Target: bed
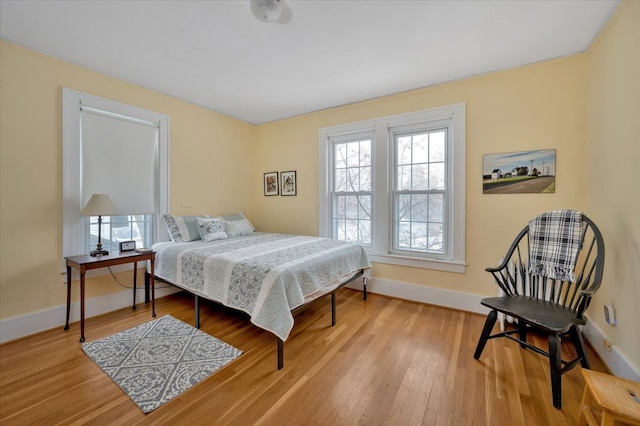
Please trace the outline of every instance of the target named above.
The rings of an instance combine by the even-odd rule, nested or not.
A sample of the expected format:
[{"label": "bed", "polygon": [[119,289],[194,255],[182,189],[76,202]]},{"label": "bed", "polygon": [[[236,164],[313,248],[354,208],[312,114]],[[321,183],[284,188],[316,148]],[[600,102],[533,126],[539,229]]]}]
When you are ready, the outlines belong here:
[{"label": "bed", "polygon": [[245,235],[212,241],[164,242],[153,244],[152,249],[156,252],[155,277],[185,290],[195,295],[195,326],[199,328],[199,297],[248,313],[253,324],[274,334],[277,338],[278,369],[283,368],[283,342],[287,340],[294,324],[293,315],[315,299],[331,294],[332,324],[335,324],[335,291],[362,276],[365,300],[367,275],[371,265],[361,245],[322,238],[282,234],[252,232]]}]

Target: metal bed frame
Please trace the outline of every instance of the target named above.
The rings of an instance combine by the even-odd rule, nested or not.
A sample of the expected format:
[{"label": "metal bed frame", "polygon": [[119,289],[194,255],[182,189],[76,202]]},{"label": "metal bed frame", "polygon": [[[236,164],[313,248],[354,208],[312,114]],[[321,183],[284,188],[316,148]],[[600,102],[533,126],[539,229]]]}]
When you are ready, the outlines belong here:
[{"label": "metal bed frame", "polygon": [[[317,300],[321,299],[330,294],[331,296],[331,305],[332,321],[331,326],[335,326],[336,322],[336,315],[335,292],[340,289],[346,286],[357,279],[362,277],[363,281],[363,300],[367,301],[367,279],[363,268],[349,278],[342,282],[334,289],[290,311],[294,315],[304,310]],[[195,328],[200,328],[200,297],[230,309],[235,309],[226,306],[216,301],[194,294]],[[284,367],[284,341],[278,337],[277,340],[277,367],[279,371]],[[145,303],[149,303],[150,299],[150,273],[145,270]],[[154,280],[162,281],[172,285],[172,283],[168,282],[161,277],[155,276]],[[186,289],[176,286],[182,290],[190,292]]]}]

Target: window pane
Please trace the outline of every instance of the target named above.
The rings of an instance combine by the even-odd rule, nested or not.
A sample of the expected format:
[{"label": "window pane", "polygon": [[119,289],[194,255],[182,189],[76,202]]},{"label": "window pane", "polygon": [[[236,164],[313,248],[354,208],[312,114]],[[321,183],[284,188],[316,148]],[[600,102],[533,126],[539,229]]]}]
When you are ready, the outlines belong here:
[{"label": "window pane", "polygon": [[360,190],[363,191],[371,191],[371,168],[369,167],[361,167],[360,170]]},{"label": "window pane", "polygon": [[443,252],[443,223],[430,223],[428,229],[429,227],[429,236],[428,241],[429,247],[427,248],[431,251],[439,252]]},{"label": "window pane", "polygon": [[356,196],[350,196],[346,197],[346,218],[349,219],[357,219],[358,217],[358,197]]},{"label": "window pane", "polygon": [[344,196],[337,196],[335,206],[336,206],[335,217],[340,218],[344,218],[346,213],[346,197]]},{"label": "window pane", "polygon": [[360,220],[359,223],[360,242],[363,244],[371,244],[371,221],[369,220]]},{"label": "window pane", "polygon": [[398,221],[411,221],[410,213],[411,215],[411,194],[401,194],[397,196],[396,213]]},{"label": "window pane", "polygon": [[411,244],[411,248],[417,250],[426,250],[427,246],[427,224],[422,222],[412,222]]},{"label": "window pane", "polygon": [[431,163],[429,166],[429,189],[436,190],[445,190],[445,170],[444,163]]},{"label": "window pane", "polygon": [[359,148],[359,142],[351,142],[347,144],[347,167],[355,167],[359,166],[359,159],[360,155]]},{"label": "window pane", "polygon": [[429,162],[436,162],[445,161],[445,130],[441,131],[430,133],[429,156]]},{"label": "window pane", "polygon": [[336,239],[344,241],[346,237],[346,229],[345,220],[343,219],[336,219],[335,222],[335,231]]},{"label": "window pane", "polygon": [[397,138],[397,149],[396,153],[397,159],[397,165],[406,164],[411,164],[411,136],[402,136]]},{"label": "window pane", "polygon": [[367,167],[371,165],[371,140],[365,140],[360,142],[360,166],[363,167]]},{"label": "window pane", "polygon": [[398,222],[398,248],[403,249],[410,249],[411,233],[410,222]]},{"label": "window pane", "polygon": [[428,200],[429,196],[426,194],[415,194],[411,196],[411,221],[420,221],[427,222],[429,217],[428,212]]},{"label": "window pane", "polygon": [[425,164],[418,165],[414,165],[412,168],[412,179],[411,190],[424,190],[428,189],[428,180],[429,180],[427,172],[429,166]]},{"label": "window pane", "polygon": [[346,173],[346,169],[336,169],[335,174],[334,191],[339,192],[345,192],[347,187],[346,182],[347,182]]},{"label": "window pane", "polygon": [[426,134],[413,135],[412,160],[413,163],[426,163],[429,161],[428,148],[428,134],[424,133]]},{"label": "window pane", "polygon": [[346,144],[335,144],[335,158],[334,160],[336,169],[342,169],[346,168],[346,151],[347,147]]},{"label": "window pane", "polygon": [[429,217],[431,221],[438,222],[442,222],[444,217],[444,194],[430,194],[429,197]]},{"label": "window pane", "polygon": [[351,191],[353,192],[360,191],[359,180],[359,168],[348,168],[347,171],[347,184],[346,191]]},{"label": "window pane", "polygon": [[406,166],[397,166],[397,190],[407,190],[411,189],[411,166],[410,165]]},{"label": "window pane", "polygon": [[359,209],[358,216],[361,219],[371,219],[371,196],[364,195],[359,197],[359,201],[358,206]]},{"label": "window pane", "polygon": [[345,241],[356,242],[358,242],[358,221],[356,220],[346,220],[346,230]]},{"label": "window pane", "polygon": [[111,237],[112,241],[118,243],[121,241],[126,241],[131,240],[131,226],[129,222],[116,222],[111,224],[111,229],[112,233]]}]

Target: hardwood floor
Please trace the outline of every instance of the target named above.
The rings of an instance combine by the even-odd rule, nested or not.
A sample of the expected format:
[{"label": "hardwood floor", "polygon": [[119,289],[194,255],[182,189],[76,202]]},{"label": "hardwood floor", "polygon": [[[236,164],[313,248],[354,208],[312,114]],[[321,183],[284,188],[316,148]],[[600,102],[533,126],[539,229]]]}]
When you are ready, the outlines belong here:
[{"label": "hardwood floor", "polygon": [[[244,351],[241,357],[209,378],[146,416],[83,352],[79,343],[79,323],[74,323],[66,333],[61,327],[0,346],[0,425],[41,424],[94,424],[99,425],[134,424],[335,425],[339,424],[440,425],[468,424],[487,425],[574,425],[584,384],[578,367],[563,376],[563,410],[557,410],[552,407],[548,360],[505,339],[490,340],[479,362],[472,357],[484,320],[484,316],[371,294],[365,302],[360,292],[343,288],[337,294],[337,324],[332,328],[329,298],[322,299],[296,316],[296,325],[285,346],[285,367],[280,372],[276,368],[275,336],[250,324],[245,315],[208,303],[201,303],[201,329]],[[150,306],[139,305],[137,311],[125,309],[86,320],[86,338],[91,341],[150,320]],[[184,293],[179,293],[158,300],[156,310],[159,316],[168,314],[193,325],[193,297]],[[593,370],[606,371],[592,349],[588,348]],[[563,360],[573,355],[573,349],[563,345]],[[532,336],[538,345],[547,346],[543,338]]]}]

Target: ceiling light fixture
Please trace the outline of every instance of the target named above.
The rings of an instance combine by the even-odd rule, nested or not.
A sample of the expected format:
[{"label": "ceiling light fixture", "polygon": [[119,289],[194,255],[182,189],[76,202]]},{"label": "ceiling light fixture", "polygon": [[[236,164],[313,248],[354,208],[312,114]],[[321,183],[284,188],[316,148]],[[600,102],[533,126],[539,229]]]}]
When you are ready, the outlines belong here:
[{"label": "ceiling light fixture", "polygon": [[274,23],[283,24],[289,22],[291,18],[291,11],[286,3],[282,0],[251,0],[250,5],[251,13],[260,21],[266,23]]}]

